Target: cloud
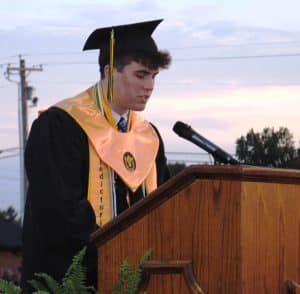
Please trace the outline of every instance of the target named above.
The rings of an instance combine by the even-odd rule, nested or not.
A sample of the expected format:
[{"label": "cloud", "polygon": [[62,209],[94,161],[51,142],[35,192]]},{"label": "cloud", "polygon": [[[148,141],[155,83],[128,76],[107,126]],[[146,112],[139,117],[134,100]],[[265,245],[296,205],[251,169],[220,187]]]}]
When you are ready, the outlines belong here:
[{"label": "cloud", "polygon": [[18,131],[17,126],[13,127],[14,126],[9,126],[5,127],[1,126],[0,128],[0,132],[1,136],[4,135],[9,135],[14,134],[14,136],[17,132]]},{"label": "cloud", "polygon": [[[165,100],[189,98],[194,102],[193,109],[184,104],[182,110],[189,113],[193,110],[203,110],[199,101],[218,93],[222,96],[223,101],[233,101],[231,94],[238,88],[267,88],[273,85],[282,85],[286,86],[299,83],[298,75],[300,63],[299,58],[286,58],[219,60],[198,60],[204,57],[222,57],[246,55],[283,53],[295,52],[297,48],[296,43],[300,38],[299,32],[288,30],[267,28],[263,26],[249,26],[231,15],[221,14],[222,7],[215,4],[200,3],[195,1],[176,2],[140,1],[115,1],[111,3],[104,1],[89,0],[85,2],[75,1],[57,1],[42,8],[43,4],[29,5],[23,16],[21,12],[16,11],[17,18],[16,23],[18,27],[14,27],[7,31],[0,32],[1,39],[6,40],[1,46],[1,55],[24,52],[29,53],[41,52],[80,51],[87,35],[94,29],[101,26],[138,21],[149,17],[153,18],[165,16],[165,20],[155,32],[155,36],[161,48],[170,48],[174,60],[170,69],[162,74],[162,81],[157,83],[156,95],[166,97]],[[46,67],[42,75],[44,80],[53,81],[53,75],[58,76],[60,81],[59,85],[49,85],[37,84],[42,105],[48,105],[48,101],[52,101],[76,92],[82,85],[62,85],[66,76],[71,80],[81,80],[83,75],[86,78],[91,66],[78,67]],[[55,56],[49,61],[50,57],[32,58],[33,62],[82,61],[86,54],[73,57],[65,55],[59,58]],[[0,10],[4,14],[8,12],[6,18],[13,25],[11,10]],[[93,75],[97,75],[96,58]]]},{"label": "cloud", "polygon": [[0,8],[0,16],[3,25],[1,26],[0,33],[4,34],[6,32],[11,35],[15,35],[19,33],[36,35],[38,39],[42,34],[46,34],[52,38],[63,36],[78,38],[78,35],[84,35],[85,37],[93,30],[98,27],[142,21],[162,17],[162,13],[158,2],[141,0],[141,1],[91,1],[79,1],[75,2],[69,1],[54,1],[54,3],[49,3],[45,6],[43,2],[33,1],[29,5],[17,6],[14,9],[10,6]]}]

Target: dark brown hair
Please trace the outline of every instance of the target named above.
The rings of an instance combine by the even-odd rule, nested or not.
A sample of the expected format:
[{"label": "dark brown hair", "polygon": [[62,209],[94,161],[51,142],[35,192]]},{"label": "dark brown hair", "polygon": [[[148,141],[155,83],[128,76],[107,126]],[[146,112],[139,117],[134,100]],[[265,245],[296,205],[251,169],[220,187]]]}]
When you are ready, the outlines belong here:
[{"label": "dark brown hair", "polygon": [[[171,62],[171,58],[170,54],[166,51],[158,51],[157,53],[137,52],[131,52],[127,54],[123,54],[115,57],[114,66],[118,71],[122,71],[124,67],[134,61],[140,63],[145,66],[151,69],[164,69],[168,68]],[[109,60],[108,56],[99,58],[99,64],[101,76],[102,80],[104,77],[104,69],[105,65],[109,64]]]}]

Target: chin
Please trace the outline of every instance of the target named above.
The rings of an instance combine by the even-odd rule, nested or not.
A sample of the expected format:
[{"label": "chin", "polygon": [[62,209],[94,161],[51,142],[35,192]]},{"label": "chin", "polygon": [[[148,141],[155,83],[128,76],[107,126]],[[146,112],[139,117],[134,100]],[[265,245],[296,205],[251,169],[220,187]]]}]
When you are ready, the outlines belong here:
[{"label": "chin", "polygon": [[134,111],[141,111],[145,110],[146,106],[147,105],[144,105],[140,106],[136,106],[131,109]]}]

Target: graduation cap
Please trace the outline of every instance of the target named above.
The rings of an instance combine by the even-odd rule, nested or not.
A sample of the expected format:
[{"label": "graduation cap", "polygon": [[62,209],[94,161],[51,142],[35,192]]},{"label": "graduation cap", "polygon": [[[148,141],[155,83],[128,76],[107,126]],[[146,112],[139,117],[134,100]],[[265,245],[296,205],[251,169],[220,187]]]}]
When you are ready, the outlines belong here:
[{"label": "graduation cap", "polygon": [[96,49],[100,50],[99,59],[101,63],[109,61],[109,76],[107,97],[109,101],[113,101],[113,73],[114,57],[127,54],[141,52],[155,55],[159,53],[158,49],[155,42],[151,36],[155,29],[162,22],[162,18],[157,20],[116,26],[101,28],[94,30],[86,41],[83,50],[92,50]]},{"label": "graduation cap", "polygon": [[153,53],[157,53],[158,49],[155,42],[151,36],[154,31],[158,25],[162,22],[162,18],[157,20],[116,26],[101,28],[94,30],[86,41],[83,50],[87,50],[100,49],[100,57],[103,56],[108,55],[110,48],[111,33],[113,32],[115,40],[114,51],[116,56],[122,54],[133,52],[140,52],[138,51]]}]

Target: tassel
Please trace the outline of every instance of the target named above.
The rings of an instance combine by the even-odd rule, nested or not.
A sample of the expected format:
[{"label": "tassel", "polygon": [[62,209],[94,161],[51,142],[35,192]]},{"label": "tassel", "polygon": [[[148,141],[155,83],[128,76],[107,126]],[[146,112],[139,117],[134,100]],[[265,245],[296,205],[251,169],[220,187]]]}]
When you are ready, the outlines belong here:
[{"label": "tassel", "polygon": [[108,92],[107,94],[108,100],[111,104],[113,101],[113,78],[114,60],[114,50],[115,44],[114,31],[112,28],[110,36],[109,53],[109,73],[108,88]]}]

